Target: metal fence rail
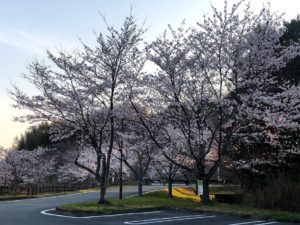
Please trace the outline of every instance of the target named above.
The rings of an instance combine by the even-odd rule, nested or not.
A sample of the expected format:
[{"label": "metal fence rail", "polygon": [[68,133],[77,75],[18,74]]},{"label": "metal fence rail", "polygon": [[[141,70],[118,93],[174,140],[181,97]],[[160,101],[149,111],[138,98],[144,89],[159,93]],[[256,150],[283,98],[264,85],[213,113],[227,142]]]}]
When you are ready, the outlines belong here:
[{"label": "metal fence rail", "polygon": [[91,188],[89,187],[76,185],[72,186],[66,185],[41,185],[28,185],[24,186],[19,186],[15,191],[12,187],[6,186],[0,186],[0,196],[7,195],[21,195],[19,194],[28,195],[34,195],[48,193],[67,192],[73,191],[77,191],[81,189]]}]

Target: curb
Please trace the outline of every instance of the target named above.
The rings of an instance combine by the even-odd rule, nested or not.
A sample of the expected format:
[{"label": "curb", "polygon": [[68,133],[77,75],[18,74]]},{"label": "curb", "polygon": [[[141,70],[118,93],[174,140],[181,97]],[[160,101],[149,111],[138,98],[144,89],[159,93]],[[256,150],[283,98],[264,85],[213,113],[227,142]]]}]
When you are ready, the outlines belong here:
[{"label": "curb", "polygon": [[77,216],[92,215],[100,215],[98,216],[113,215],[131,213],[137,213],[153,211],[174,211],[185,212],[198,213],[202,213],[220,215],[236,216],[242,218],[254,218],[259,219],[270,220],[270,219],[282,222],[299,223],[297,219],[297,221],[291,220],[279,220],[274,217],[270,216],[265,216],[253,215],[245,213],[245,214],[230,212],[225,212],[209,210],[195,209],[184,208],[178,207],[158,207],[138,208],[128,209],[118,210],[114,210],[102,212],[89,211],[71,210],[66,210],[59,207],[58,208],[57,206],[56,211],[61,213],[61,215]]},{"label": "curb", "polygon": [[190,213],[203,213],[216,214],[223,215],[238,216],[243,218],[254,217],[252,218],[257,218],[259,217],[255,216],[248,214],[244,214],[228,212],[211,211],[207,210],[195,209],[182,208],[176,207],[151,207],[141,208],[125,209],[106,211],[102,212],[98,212],[90,210],[85,211],[77,210],[73,209],[73,210],[69,209],[65,209],[58,207],[57,206],[56,211],[66,215],[76,215],[80,214],[81,216],[86,215],[111,215],[123,213],[135,213],[139,212],[156,211],[164,210],[169,211],[192,212]]},{"label": "curb", "polygon": [[134,213],[152,211],[167,210],[170,208],[166,207],[157,207],[139,208],[127,209],[115,210],[100,212],[92,211],[86,210],[88,211],[74,210],[65,209],[58,207],[56,207],[55,211],[68,215],[76,215],[80,214],[80,216],[87,215],[111,215],[125,213]]}]

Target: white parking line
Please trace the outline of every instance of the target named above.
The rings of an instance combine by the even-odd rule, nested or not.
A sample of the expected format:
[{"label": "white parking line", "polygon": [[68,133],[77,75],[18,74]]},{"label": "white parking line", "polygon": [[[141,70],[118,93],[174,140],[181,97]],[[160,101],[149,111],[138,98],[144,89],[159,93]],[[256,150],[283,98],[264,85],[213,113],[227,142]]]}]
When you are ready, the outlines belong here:
[{"label": "white parking line", "polygon": [[[54,208],[50,208],[52,209],[47,209],[40,212],[41,214],[49,216],[63,217],[66,218],[85,218],[102,217],[109,217],[113,216],[126,215],[139,214],[143,213],[145,214],[152,213],[163,212],[161,211],[153,211],[149,212],[133,213],[118,214],[110,215],[101,215],[97,216],[81,217],[69,216],[57,214],[48,213],[49,211],[53,211],[57,210]],[[157,189],[155,190],[150,191],[146,192],[143,192],[143,194],[151,193],[157,191],[161,190],[162,189]],[[129,198],[132,197],[137,196],[136,194],[132,194],[125,197],[125,198]],[[50,197],[44,197],[46,198],[50,198],[61,197],[59,196],[54,196]],[[74,194],[70,194],[68,195],[73,195],[84,194],[84,193],[78,193]],[[91,191],[91,192],[95,192],[96,191]],[[38,199],[42,199],[40,198],[35,198]],[[86,193],[90,193],[88,192],[84,192]],[[63,195],[61,196],[65,196],[67,195]],[[33,200],[35,199],[31,199],[29,200]],[[21,199],[20,201],[22,201]]]},{"label": "white parking line", "polygon": [[256,223],[264,222],[265,221],[258,220],[256,221],[252,221],[239,223],[227,224],[230,225],[242,225]]},{"label": "white parking line", "polygon": [[190,220],[195,219],[199,219],[212,218],[217,216],[211,216],[199,215],[195,215],[193,216],[187,216],[173,217],[169,217],[153,219],[142,220],[134,221],[128,221],[124,222],[124,224],[135,225],[149,224],[156,223],[168,222],[175,221]]},{"label": "white parking line", "polygon": [[53,209],[49,209],[41,211],[40,213],[44,215],[58,217],[68,218],[75,219],[81,219],[98,218],[107,217],[124,216],[131,215],[146,214],[150,214],[159,213],[163,211],[157,211],[143,212],[131,213],[113,214],[105,215],[89,216],[81,217],[71,216],[56,214],[49,213],[49,211],[54,211],[55,209],[54,207]]},{"label": "white parking line", "polygon": [[[155,189],[155,190],[143,192],[143,195],[151,193],[156,192],[160,190],[163,190],[161,189]],[[138,194],[134,194],[130,195],[125,197],[125,198],[129,198],[138,196]]]},{"label": "white parking line", "polygon": [[259,220],[257,221],[251,221],[239,223],[227,224],[230,225],[245,225],[249,224],[258,225],[266,225],[279,223],[275,221],[269,222]]},{"label": "white parking line", "polygon": [[57,209],[53,208],[51,209],[49,209],[41,211],[40,213],[44,215],[51,216],[59,217],[70,218],[79,218],[77,217],[69,216],[56,214],[48,213],[49,211],[53,211]]},{"label": "white parking line", "polygon": [[256,224],[254,225],[266,225],[279,223],[275,221],[272,222],[269,222]]}]

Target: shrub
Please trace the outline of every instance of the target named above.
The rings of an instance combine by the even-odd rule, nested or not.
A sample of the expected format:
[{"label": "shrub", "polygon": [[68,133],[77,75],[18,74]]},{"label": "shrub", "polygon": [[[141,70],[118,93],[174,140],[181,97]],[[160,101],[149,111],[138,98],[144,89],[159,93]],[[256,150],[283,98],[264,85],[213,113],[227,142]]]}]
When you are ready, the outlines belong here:
[{"label": "shrub", "polygon": [[298,179],[292,178],[285,175],[281,174],[277,176],[269,176],[264,180],[264,184],[259,186],[253,191],[246,192],[243,199],[244,203],[251,206],[261,208],[290,211],[293,212],[300,212],[300,183]]}]

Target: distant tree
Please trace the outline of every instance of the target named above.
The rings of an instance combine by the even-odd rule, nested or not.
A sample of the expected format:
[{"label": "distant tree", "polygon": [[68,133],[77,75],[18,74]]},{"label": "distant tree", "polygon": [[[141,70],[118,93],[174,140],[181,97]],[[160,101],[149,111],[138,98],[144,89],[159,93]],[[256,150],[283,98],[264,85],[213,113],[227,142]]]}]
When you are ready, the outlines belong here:
[{"label": "distant tree", "polygon": [[44,180],[47,176],[54,173],[54,165],[55,161],[48,152],[52,149],[38,147],[40,148],[31,151],[21,150],[9,150],[5,151],[4,155],[0,161],[0,166],[1,170],[0,175],[0,181],[4,181],[12,187],[14,193],[16,193],[17,189],[20,184],[35,184],[39,182]]},{"label": "distant tree", "polygon": [[[277,73],[278,77],[281,81],[282,82],[289,82],[292,84],[299,85],[300,83],[300,58],[298,55],[296,58],[291,61]],[[300,17],[299,15],[294,19],[293,19],[289,22],[284,22],[284,26],[285,30],[283,34],[280,39],[283,45],[288,46],[292,45],[295,43],[299,42],[300,38]]]},{"label": "distant tree", "polygon": [[4,147],[0,146],[0,159],[2,159],[4,157],[5,149]]},{"label": "distant tree", "polygon": [[[122,150],[122,160],[126,166],[130,171],[133,175],[134,179],[138,181],[138,195],[142,197],[142,188],[143,182],[145,178],[148,173],[151,163],[154,157],[157,153],[157,148],[153,142],[149,138],[146,131],[142,125],[136,122],[127,121],[124,126],[126,127],[119,135],[119,144],[115,147],[120,153]],[[116,157],[120,157],[120,154],[117,154]]]},{"label": "distant tree", "polygon": [[31,126],[20,138],[16,138],[14,145],[18,150],[24,149],[29,150],[33,150],[39,147],[44,146],[48,146],[51,144],[49,131],[50,127],[50,125],[46,122],[44,122],[40,124],[35,126]]},{"label": "distant tree", "polygon": [[[152,161],[151,166],[153,172],[152,177],[158,178],[159,180],[167,183],[168,185],[168,197],[171,198],[173,197],[173,184],[174,178],[179,171],[180,169],[180,167],[174,164],[163,155],[157,153]],[[176,152],[175,155],[169,155],[170,158],[176,158]]]},{"label": "distant tree", "polygon": [[5,166],[5,161],[6,151],[7,151],[4,147],[0,146],[0,185],[6,186],[9,183],[8,172]]},{"label": "distant tree", "polygon": [[97,164],[97,157],[94,150],[90,147],[86,146],[81,146],[78,150],[74,150],[66,152],[62,155],[63,161],[63,165],[59,166],[56,176],[57,174],[58,180],[59,182],[68,183],[76,183],[81,182],[86,180],[93,175],[93,174],[86,170],[77,166],[76,163],[79,163],[84,166],[91,169],[96,170]]},{"label": "distant tree", "polygon": [[297,17],[288,22],[289,21],[285,21],[284,24],[285,29],[284,33],[281,38],[281,42],[286,45],[289,45],[293,43],[294,42],[298,42],[300,37],[300,15],[297,15]]}]

